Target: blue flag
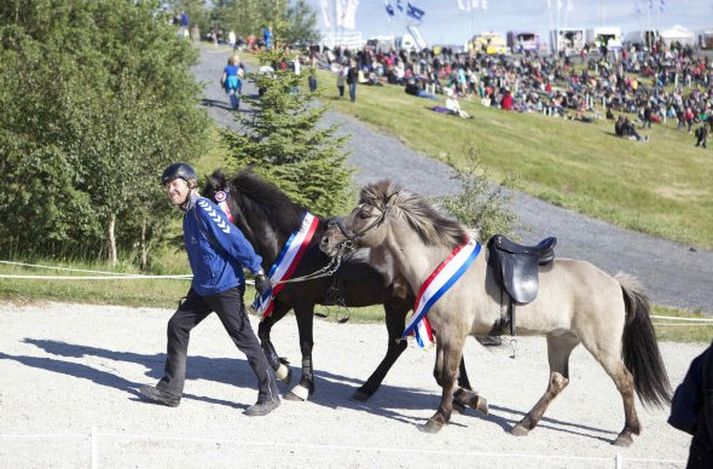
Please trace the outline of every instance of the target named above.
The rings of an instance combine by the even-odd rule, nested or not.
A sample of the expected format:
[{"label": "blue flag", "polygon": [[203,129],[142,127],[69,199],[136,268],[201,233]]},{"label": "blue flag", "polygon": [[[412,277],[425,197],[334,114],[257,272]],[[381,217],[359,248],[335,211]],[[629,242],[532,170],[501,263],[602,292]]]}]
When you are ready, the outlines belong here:
[{"label": "blue flag", "polygon": [[403,7],[401,1],[402,0],[397,0],[397,9],[402,12],[403,12]]},{"label": "blue flag", "polygon": [[425,11],[418,8],[413,5],[412,5],[409,1],[407,10],[406,15],[413,18],[417,20],[421,20],[421,18],[425,15]]},{"label": "blue flag", "polygon": [[392,16],[396,15],[393,7],[391,4],[390,0],[385,0],[385,7],[387,15]]}]

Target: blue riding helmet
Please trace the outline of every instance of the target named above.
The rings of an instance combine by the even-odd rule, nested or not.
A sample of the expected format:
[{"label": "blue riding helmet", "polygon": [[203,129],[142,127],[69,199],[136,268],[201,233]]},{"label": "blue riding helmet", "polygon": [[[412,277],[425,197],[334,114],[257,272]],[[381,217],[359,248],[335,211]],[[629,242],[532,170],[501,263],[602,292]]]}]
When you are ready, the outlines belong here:
[{"label": "blue riding helmet", "polygon": [[174,163],[165,168],[161,177],[161,185],[164,186],[175,179],[181,178],[188,182],[192,181],[197,181],[198,177],[194,169],[190,165],[183,163]]}]

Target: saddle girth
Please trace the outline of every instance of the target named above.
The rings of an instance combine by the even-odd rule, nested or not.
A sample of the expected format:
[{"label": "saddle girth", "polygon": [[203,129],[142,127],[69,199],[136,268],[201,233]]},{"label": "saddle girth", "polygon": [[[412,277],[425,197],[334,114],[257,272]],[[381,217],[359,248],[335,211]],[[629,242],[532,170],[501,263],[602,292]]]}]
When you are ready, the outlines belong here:
[{"label": "saddle girth", "polygon": [[495,235],[489,241],[487,246],[489,251],[488,265],[492,270],[496,283],[500,286],[503,295],[507,295],[508,309],[506,322],[510,324],[510,335],[515,335],[515,306],[528,304],[536,299],[539,287],[539,266],[551,263],[555,257],[554,248],[558,239],[550,236],[534,246],[527,246],[518,244],[502,235]]}]

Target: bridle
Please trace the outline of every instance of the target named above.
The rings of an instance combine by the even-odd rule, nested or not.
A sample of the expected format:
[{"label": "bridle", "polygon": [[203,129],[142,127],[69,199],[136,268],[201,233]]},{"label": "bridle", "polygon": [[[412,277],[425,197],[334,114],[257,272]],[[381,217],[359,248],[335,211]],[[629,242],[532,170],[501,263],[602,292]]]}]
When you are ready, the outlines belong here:
[{"label": "bridle", "polygon": [[387,205],[382,211],[376,207],[373,207],[381,211],[379,217],[367,226],[355,234],[345,226],[342,218],[338,218],[330,222],[329,225],[336,225],[340,230],[346,239],[338,244],[338,252],[341,252],[343,249],[349,251],[353,250],[358,239],[364,236],[369,231],[381,225],[385,220],[391,205]]}]

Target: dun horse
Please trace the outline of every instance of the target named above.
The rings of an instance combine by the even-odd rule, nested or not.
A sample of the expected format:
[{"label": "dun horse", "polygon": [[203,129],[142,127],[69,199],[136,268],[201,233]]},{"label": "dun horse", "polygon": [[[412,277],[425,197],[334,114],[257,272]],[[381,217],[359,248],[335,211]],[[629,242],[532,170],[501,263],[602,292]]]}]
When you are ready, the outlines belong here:
[{"label": "dun horse", "polygon": [[[312,361],[314,308],[316,304],[360,307],[378,304],[384,304],[388,340],[386,355],[365,383],[355,391],[353,398],[364,401],[376,392],[390,368],[405,349],[407,344],[399,340],[404,328],[406,314],[412,307],[414,298],[403,278],[395,273],[393,257],[385,249],[362,249],[344,257],[339,269],[333,276],[286,284],[276,297],[273,312],[259,323],[258,333],[263,349],[278,377],[288,384],[290,380],[290,372],[278,355],[270,339],[271,327],[293,308],[297,319],[302,360],[302,374],[300,382],[286,397],[291,399],[306,400],[315,392]],[[263,259],[263,266],[267,271],[275,261],[288,238],[300,227],[306,210],[292,201],[284,193],[249,170],[243,170],[230,180],[218,169],[209,178],[201,194],[214,200],[218,190],[228,193],[227,201],[235,222]],[[294,278],[317,271],[329,263],[330,258],[320,251],[319,242],[330,219],[320,219],[315,233],[294,274]],[[460,393],[456,404],[461,409],[464,403],[487,413],[487,402],[471,391],[464,365],[460,366],[459,383],[464,392]],[[367,261],[371,256],[372,264]]]},{"label": "dun horse", "polygon": [[[662,405],[670,399],[670,388],[653,330],[648,300],[632,278],[622,275],[612,277],[586,261],[561,258],[550,263],[539,271],[539,294],[535,300],[524,306],[518,306],[516,333],[526,335],[546,335],[550,370],[549,384],[543,396],[512,430],[514,435],[524,435],[534,428],[552,400],[569,382],[569,359],[571,351],[580,343],[594,356],[614,382],[623,400],[625,423],[614,444],[628,447],[641,430],[636,411],[634,391],[645,404]],[[340,244],[347,243],[360,247],[383,247],[394,256],[397,269],[404,274],[412,291],[418,291],[422,283],[449,254],[471,236],[460,224],[441,214],[422,198],[386,180],[362,189],[360,203],[349,215],[329,228],[322,239],[321,249],[331,256]],[[485,246],[464,274],[431,308],[428,317],[436,334],[437,347],[434,374],[442,390],[441,406],[421,429],[431,432],[439,431],[450,419],[454,381],[467,335],[485,335],[502,321],[502,291],[487,260],[490,254]]]}]

